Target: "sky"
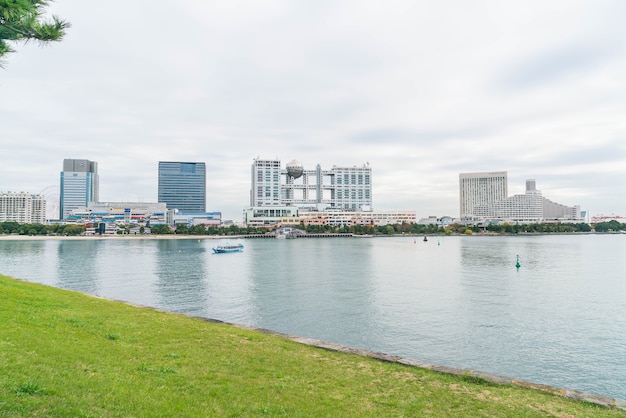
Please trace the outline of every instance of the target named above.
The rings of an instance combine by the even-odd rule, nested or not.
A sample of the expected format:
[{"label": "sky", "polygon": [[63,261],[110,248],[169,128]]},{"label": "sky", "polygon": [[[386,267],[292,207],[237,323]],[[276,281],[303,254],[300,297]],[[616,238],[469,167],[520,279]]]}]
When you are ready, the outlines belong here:
[{"label": "sky", "polygon": [[590,214],[626,214],[626,8],[624,0],[428,1],[181,0],[135,1],[55,0],[46,11],[72,23],[63,41],[42,46],[34,42],[14,45],[17,52],[5,56],[0,75],[0,191],[56,194],[64,158],[87,159],[98,162],[101,201],[157,201],[158,161],[197,161],[207,163],[207,210],[222,212],[223,219],[241,220],[243,208],[249,205],[251,166],[256,157],[300,162],[308,169],[371,164],[374,210],[415,210],[417,217],[459,215],[459,173],[507,170],[510,195],[525,193],[525,179],[534,179],[545,198],[570,206],[578,205]]}]

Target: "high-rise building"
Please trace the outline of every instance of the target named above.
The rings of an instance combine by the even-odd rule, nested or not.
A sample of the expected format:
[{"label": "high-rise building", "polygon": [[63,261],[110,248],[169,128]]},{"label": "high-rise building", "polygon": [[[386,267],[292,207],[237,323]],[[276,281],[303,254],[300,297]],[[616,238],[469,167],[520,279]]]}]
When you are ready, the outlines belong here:
[{"label": "high-rise building", "polygon": [[99,199],[99,180],[97,162],[81,159],[64,159],[63,166],[63,170],[60,174],[60,219],[66,219],[72,210],[87,206],[91,202],[97,202]]},{"label": "high-rise building", "polygon": [[541,192],[536,189],[536,182],[534,179],[526,180],[526,190],[525,194],[519,194],[494,202],[487,204],[475,206],[473,215],[486,219],[493,220],[502,220],[514,222],[528,223],[556,221],[584,221],[579,206],[568,206],[554,202],[542,196]]},{"label": "high-rise building", "polygon": [[205,163],[201,162],[172,162],[160,161],[158,168],[158,202],[165,203],[168,209],[178,209],[179,212],[188,213],[202,213],[206,212],[206,170]]},{"label": "high-rise building", "polygon": [[25,223],[34,224],[44,224],[46,220],[46,202],[44,196],[40,195],[33,195],[29,193],[22,192],[18,193],[9,192],[7,193],[0,193],[0,222],[13,221],[21,224]]},{"label": "high-rise building", "polygon": [[463,173],[459,174],[460,212],[461,219],[475,215],[474,211],[476,206],[485,205],[506,199],[508,195],[507,171],[500,171],[498,172],[487,172]]},{"label": "high-rise building", "polygon": [[281,169],[281,164],[280,160],[257,159],[253,160],[250,197],[250,206],[255,207],[278,206],[295,206],[303,208],[346,210],[371,210],[372,200],[372,172],[368,163],[362,166],[340,167],[334,166],[329,170],[322,170],[319,163],[314,170],[305,170],[302,164],[295,160],[288,163],[285,169]]},{"label": "high-rise building", "polygon": [[281,198],[281,169],[279,160],[267,160],[258,158],[253,161],[252,170],[250,200],[250,205],[254,207],[261,206],[276,206],[283,205]]},{"label": "high-rise building", "polygon": [[371,169],[368,163],[362,166],[342,167],[334,166],[327,174],[330,178],[331,203],[330,207],[345,210],[349,210],[364,209],[371,210],[372,200],[372,196]]}]

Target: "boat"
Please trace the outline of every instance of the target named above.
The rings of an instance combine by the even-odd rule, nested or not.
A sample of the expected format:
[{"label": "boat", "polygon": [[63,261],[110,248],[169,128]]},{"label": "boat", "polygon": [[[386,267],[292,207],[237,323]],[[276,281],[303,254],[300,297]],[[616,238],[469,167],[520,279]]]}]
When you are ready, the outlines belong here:
[{"label": "boat", "polygon": [[215,247],[212,248],[213,252],[216,253],[225,253],[242,252],[244,247],[242,244],[231,245],[227,244],[225,245],[219,245]]},{"label": "boat", "polygon": [[423,241],[426,242],[428,241],[427,236],[424,236]]}]

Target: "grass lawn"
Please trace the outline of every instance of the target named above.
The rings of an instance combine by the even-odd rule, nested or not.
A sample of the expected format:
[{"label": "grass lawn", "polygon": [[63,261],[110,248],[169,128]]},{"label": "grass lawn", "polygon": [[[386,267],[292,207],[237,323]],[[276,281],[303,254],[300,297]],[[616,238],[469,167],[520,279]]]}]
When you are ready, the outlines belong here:
[{"label": "grass lawn", "polygon": [[362,417],[400,416],[407,417],[443,416],[486,417],[600,417],[625,416],[624,412],[516,386],[494,384],[477,379],[438,373],[431,371],[313,347],[275,336],[185,316],[137,307],[0,276],[0,417],[159,417],[170,416],[199,417],[215,416]]}]

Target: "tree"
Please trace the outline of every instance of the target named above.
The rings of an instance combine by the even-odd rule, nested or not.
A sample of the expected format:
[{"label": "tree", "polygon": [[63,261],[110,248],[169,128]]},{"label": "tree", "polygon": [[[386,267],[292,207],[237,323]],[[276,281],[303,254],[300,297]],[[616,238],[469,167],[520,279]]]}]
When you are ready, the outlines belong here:
[{"label": "tree", "polygon": [[162,224],[158,224],[156,225],[152,225],[151,228],[151,234],[156,234],[154,235],[163,234],[171,234],[172,232],[168,225]]},{"label": "tree", "polygon": [[177,224],[175,228],[175,234],[184,235],[190,234],[189,233],[189,227],[185,224]]},{"label": "tree", "polygon": [[65,34],[66,29],[70,28],[70,23],[60,20],[57,16],[52,16],[50,21],[43,21],[43,10],[48,4],[49,0],[0,0],[0,59],[6,54],[14,51],[11,47],[8,42],[26,42],[34,40],[44,43],[52,41],[60,41]]},{"label": "tree", "polygon": [[66,225],[63,230],[63,234],[70,236],[74,236],[82,234],[84,232],[84,228],[82,226],[69,224],[71,225]]}]

